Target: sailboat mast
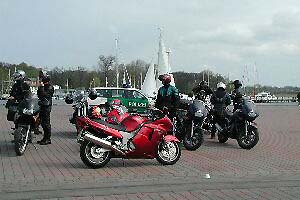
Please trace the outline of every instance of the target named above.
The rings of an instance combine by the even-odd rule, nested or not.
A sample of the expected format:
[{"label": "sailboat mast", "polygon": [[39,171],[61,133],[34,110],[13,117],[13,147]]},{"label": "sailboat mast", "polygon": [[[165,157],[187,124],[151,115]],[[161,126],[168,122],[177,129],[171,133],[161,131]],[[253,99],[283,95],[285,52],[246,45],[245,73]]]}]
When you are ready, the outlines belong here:
[{"label": "sailboat mast", "polygon": [[116,51],[116,76],[117,74],[116,79],[117,77],[116,85],[118,86],[116,86],[118,89],[119,85],[119,76],[118,61],[118,39],[115,39]]},{"label": "sailboat mast", "polygon": [[168,59],[168,65],[167,63],[168,67],[168,73],[171,73],[170,58],[171,50],[170,48],[166,51]]},{"label": "sailboat mast", "polygon": [[209,70],[207,70],[207,83],[209,87],[210,81],[210,76],[209,78],[210,74]]},{"label": "sailboat mast", "polygon": [[142,88],[143,80],[142,71],[140,74],[140,90]]},{"label": "sailboat mast", "polygon": [[256,83],[257,79],[256,81],[257,77],[256,78],[257,75],[256,62],[254,64],[254,83],[253,92],[253,96],[257,95],[256,94]]}]

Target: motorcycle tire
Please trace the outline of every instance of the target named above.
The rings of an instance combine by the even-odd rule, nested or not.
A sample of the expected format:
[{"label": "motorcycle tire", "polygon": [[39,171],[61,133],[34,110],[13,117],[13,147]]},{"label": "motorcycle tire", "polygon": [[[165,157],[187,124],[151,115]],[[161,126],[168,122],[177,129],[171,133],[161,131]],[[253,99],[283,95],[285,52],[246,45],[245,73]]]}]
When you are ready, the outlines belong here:
[{"label": "motorcycle tire", "polygon": [[203,132],[202,133],[201,129],[198,128],[194,130],[194,133],[192,139],[190,136],[191,134],[189,133],[185,134],[184,138],[183,139],[183,144],[186,149],[190,151],[194,151],[198,149],[203,143],[204,139]]},{"label": "motorcycle tire", "polygon": [[20,126],[15,130],[14,135],[15,151],[17,156],[22,156],[24,153],[26,149],[28,143],[29,135],[29,131],[25,128]]},{"label": "motorcycle tire", "polygon": [[110,160],[112,156],[112,155],[111,151],[108,151],[98,152],[102,149],[101,146],[95,144],[86,140],[81,144],[80,149],[80,155],[81,159],[85,165],[94,169],[104,167]]},{"label": "motorcycle tire", "polygon": [[76,129],[76,133],[78,137],[79,133],[80,135],[81,127],[76,124],[75,123]]},{"label": "motorcycle tire", "polygon": [[[163,141],[158,144],[156,152],[156,157],[157,161],[163,165],[172,165],[176,163],[179,159],[181,155],[181,150],[178,145],[178,143],[173,141],[171,142],[165,142]],[[170,159],[170,152],[172,150],[173,155]],[[169,155],[166,155],[167,154]]]},{"label": "motorcycle tire", "polygon": [[[258,143],[259,139],[259,133],[256,127],[249,125],[247,129],[248,131],[247,135],[249,136],[247,137],[246,138],[244,131],[239,134],[237,140],[238,143],[240,147],[244,149],[248,149],[248,150],[252,148]],[[250,142],[246,141],[251,135],[253,138]]]}]

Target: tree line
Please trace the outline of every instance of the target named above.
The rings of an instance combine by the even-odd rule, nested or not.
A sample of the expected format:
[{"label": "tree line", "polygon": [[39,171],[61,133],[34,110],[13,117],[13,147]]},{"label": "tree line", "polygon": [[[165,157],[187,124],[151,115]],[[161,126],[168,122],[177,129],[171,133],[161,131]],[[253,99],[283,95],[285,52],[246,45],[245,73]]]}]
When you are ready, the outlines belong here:
[{"label": "tree line", "polygon": [[[147,71],[150,64],[142,60],[136,60],[126,64],[118,64],[115,56],[108,55],[110,56],[99,55],[98,59],[97,68],[91,69],[81,66],[74,67],[72,68],[56,67],[50,70],[49,71],[52,83],[60,86],[64,89],[68,88],[79,89],[104,86],[113,87],[117,87],[117,81],[116,74],[117,68],[119,73],[119,87],[123,87],[123,78],[128,85],[130,83],[132,87],[140,88],[145,77]],[[225,78],[220,74],[209,71],[204,71],[197,73],[189,73],[181,71],[172,73],[177,87],[181,93],[189,94],[193,88],[203,79],[207,81],[212,89],[216,89],[216,84],[221,81],[227,84],[229,92],[233,89],[233,85],[228,83],[232,82],[227,78]],[[8,79],[9,70],[12,74],[16,68],[16,70],[24,70],[29,78],[38,78],[38,73],[41,69],[27,64],[23,62],[19,64],[11,64],[3,62],[0,62],[0,88]],[[254,87],[256,88],[248,86],[244,88],[245,93],[249,95],[260,92],[265,91],[271,92],[273,94],[283,94],[294,95],[300,91],[300,88],[296,87],[273,87],[257,85]]]}]

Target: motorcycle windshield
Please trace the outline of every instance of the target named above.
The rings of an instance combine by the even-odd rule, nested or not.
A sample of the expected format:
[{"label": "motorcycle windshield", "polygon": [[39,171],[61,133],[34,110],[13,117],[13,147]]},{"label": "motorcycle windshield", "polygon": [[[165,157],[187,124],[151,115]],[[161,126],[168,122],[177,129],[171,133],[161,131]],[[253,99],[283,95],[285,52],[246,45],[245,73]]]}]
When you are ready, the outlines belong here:
[{"label": "motorcycle windshield", "polygon": [[244,97],[246,98],[243,98],[243,110],[244,114],[248,115],[251,111],[251,113],[256,113],[254,114],[258,115],[258,113],[255,105],[253,101],[248,98]]},{"label": "motorcycle windshield", "polygon": [[24,109],[31,110],[33,110],[33,113],[35,113],[39,111],[38,99],[37,98],[33,98],[31,95],[30,97],[28,97],[21,101],[18,106],[18,110],[21,112],[23,112]]},{"label": "motorcycle windshield", "polygon": [[203,101],[199,100],[194,100],[192,104],[190,105],[189,109],[190,115],[191,113],[194,117],[195,114],[195,117],[198,112],[199,114],[197,115],[201,116],[199,115],[203,115],[203,117],[206,117],[208,113],[207,109],[206,109]]}]

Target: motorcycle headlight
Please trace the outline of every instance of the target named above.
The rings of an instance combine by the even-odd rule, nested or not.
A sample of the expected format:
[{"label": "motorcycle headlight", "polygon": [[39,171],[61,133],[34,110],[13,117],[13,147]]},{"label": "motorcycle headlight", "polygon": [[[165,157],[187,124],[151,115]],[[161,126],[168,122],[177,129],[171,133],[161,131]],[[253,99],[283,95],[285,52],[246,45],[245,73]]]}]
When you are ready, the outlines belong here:
[{"label": "motorcycle headlight", "polygon": [[203,114],[201,110],[197,110],[199,111],[195,112],[194,116],[197,117],[201,117],[199,118],[203,117]]},{"label": "motorcycle headlight", "polygon": [[33,109],[29,109],[25,108],[23,110],[23,114],[29,115],[33,115],[33,111],[34,113]]}]

